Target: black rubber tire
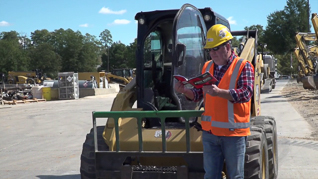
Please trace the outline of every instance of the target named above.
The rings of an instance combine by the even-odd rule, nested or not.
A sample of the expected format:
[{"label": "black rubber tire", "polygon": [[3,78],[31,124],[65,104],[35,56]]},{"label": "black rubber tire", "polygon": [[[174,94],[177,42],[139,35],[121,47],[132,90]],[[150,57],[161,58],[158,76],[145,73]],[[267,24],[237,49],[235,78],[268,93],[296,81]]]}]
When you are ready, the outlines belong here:
[{"label": "black rubber tire", "polygon": [[246,146],[245,160],[244,173],[244,178],[247,179],[268,179],[269,174],[268,171],[268,149],[266,140],[266,136],[263,129],[259,127],[255,126],[251,126],[251,135],[247,137]]},{"label": "black rubber tire", "polygon": [[27,80],[27,84],[35,84],[35,80],[30,78],[28,79]]},{"label": "black rubber tire", "polygon": [[276,179],[278,175],[278,152],[277,137],[277,133],[276,122],[274,118],[270,116],[259,116],[251,119],[251,123],[255,126],[260,127],[263,129],[266,135],[267,144],[268,148],[268,165],[269,175],[269,179]]},{"label": "black rubber tire", "polygon": [[277,135],[276,120],[272,117],[267,117],[269,118],[265,119],[265,130],[267,141],[268,148],[268,152],[269,160],[268,159],[269,165],[269,179],[276,179],[278,175],[278,154]]},{"label": "black rubber tire", "polygon": [[[96,177],[95,170],[96,166],[95,161],[95,153],[94,140],[93,127],[87,135],[86,134],[86,139],[84,143],[83,142],[83,147],[81,157],[81,164],[80,168],[81,178],[84,179],[95,179]],[[105,126],[97,126],[97,135],[98,145],[98,149],[104,151],[108,151],[109,149],[102,136],[103,131]]]},{"label": "black rubber tire", "polygon": [[276,80],[274,78],[272,84],[272,89],[275,89],[276,85]]},{"label": "black rubber tire", "polygon": [[12,80],[8,80],[8,84],[14,84],[14,81]]},{"label": "black rubber tire", "polygon": [[264,66],[262,68],[264,75],[264,79],[267,79],[269,77],[268,72],[268,64],[264,64]]}]

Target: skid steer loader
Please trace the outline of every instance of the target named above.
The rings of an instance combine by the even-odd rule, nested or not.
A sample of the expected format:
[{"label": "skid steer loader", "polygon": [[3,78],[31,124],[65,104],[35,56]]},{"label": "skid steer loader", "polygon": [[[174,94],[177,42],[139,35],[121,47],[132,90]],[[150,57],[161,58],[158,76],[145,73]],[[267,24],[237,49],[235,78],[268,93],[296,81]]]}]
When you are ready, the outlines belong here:
[{"label": "skid steer loader", "polygon": [[[181,94],[176,93],[173,88],[175,82],[173,76],[175,74],[191,77],[199,75],[204,64],[209,58],[208,53],[203,50],[207,30],[214,24],[222,24],[230,28],[229,22],[225,18],[208,8],[199,9],[189,4],[185,4],[178,10],[162,10],[136,13],[135,18],[138,22],[136,77],[123,90],[119,92],[114,100],[110,111],[106,112],[100,111],[92,111],[93,127],[87,135],[83,146],[80,169],[82,178],[106,178],[127,179],[136,178],[140,179],[161,178],[167,179],[172,178],[184,179],[203,178],[204,174],[203,161],[202,132],[198,130],[198,125],[201,121],[200,117],[203,111],[202,101],[197,103],[189,101]],[[277,157],[277,137],[274,117],[260,116],[260,68],[259,61],[261,56],[257,55],[257,31],[232,31],[232,35],[244,36],[248,39],[238,52],[241,57],[251,61],[255,68],[255,84],[254,95],[252,100],[251,135],[247,137],[245,168],[245,178],[252,178],[273,179],[277,177],[278,164]],[[97,126],[97,121],[101,118],[108,118],[105,126]]]}]

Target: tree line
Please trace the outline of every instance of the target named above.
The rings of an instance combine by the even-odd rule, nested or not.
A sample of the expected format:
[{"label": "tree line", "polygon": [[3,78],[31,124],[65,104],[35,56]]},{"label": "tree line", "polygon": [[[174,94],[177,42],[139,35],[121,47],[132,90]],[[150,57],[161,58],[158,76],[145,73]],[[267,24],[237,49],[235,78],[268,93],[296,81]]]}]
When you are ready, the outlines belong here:
[{"label": "tree line", "polygon": [[22,35],[14,31],[0,33],[0,72],[7,74],[8,71],[31,71],[37,69],[39,69],[49,77],[56,77],[58,72],[93,72],[116,68],[133,68],[135,65],[135,58],[134,54],[136,45],[135,42],[129,45],[125,45],[120,42],[113,42],[110,31],[106,29],[99,35],[100,39],[87,33],[84,35],[79,31],[74,31],[70,29],[65,30],[61,28],[52,32],[45,29],[32,32],[29,39],[26,35]]},{"label": "tree line", "polygon": [[[116,68],[134,68],[136,59],[135,54],[137,47],[136,38],[133,43],[126,45],[120,42],[113,42],[111,32],[107,29],[100,33],[99,38],[93,35],[87,33],[83,35],[80,31],[74,31],[71,29],[64,29],[60,28],[51,32],[45,29],[32,32],[30,38],[25,35],[17,33],[16,31],[0,32],[0,72],[5,73],[9,71],[29,71],[39,69],[49,77],[56,77],[58,72],[69,72],[67,71],[80,72],[111,71]],[[265,51],[274,55],[278,60],[278,69],[281,74],[297,73],[297,62],[296,58],[292,52],[296,46],[295,37],[295,32],[309,32],[311,27],[310,18],[310,8],[307,0],[287,0],[286,5],[283,10],[276,11],[271,13],[267,16],[267,27],[257,24],[249,27],[245,27],[245,30],[258,30],[259,44],[267,44],[267,48],[262,50],[260,45],[258,51]],[[233,43],[239,43],[236,38]],[[290,58],[294,59],[292,65]]]}]

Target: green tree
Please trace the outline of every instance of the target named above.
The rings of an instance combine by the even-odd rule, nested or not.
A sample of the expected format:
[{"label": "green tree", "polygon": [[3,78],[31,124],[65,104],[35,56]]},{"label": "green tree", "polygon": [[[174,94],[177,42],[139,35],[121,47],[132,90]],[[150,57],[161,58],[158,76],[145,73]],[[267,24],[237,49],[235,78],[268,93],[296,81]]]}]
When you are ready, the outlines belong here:
[{"label": "green tree", "polygon": [[262,52],[264,50],[265,52],[265,49],[263,49],[264,45],[265,44],[266,44],[264,40],[264,31],[263,26],[258,24],[259,25],[253,25],[249,27],[246,27],[243,29],[248,30],[257,30],[258,44],[258,49],[257,47],[258,52]]},{"label": "green tree", "polygon": [[18,33],[15,31],[12,31],[8,32],[3,32],[0,34],[0,38],[1,40],[5,40],[14,42],[18,44],[19,42],[19,33]]},{"label": "green tree", "polygon": [[118,42],[113,43],[111,47],[110,48],[110,54],[112,58],[110,60],[109,65],[111,69],[109,70],[112,70],[116,68],[125,68],[129,67],[127,66],[128,58],[125,56],[126,52],[126,46],[122,43],[120,41]]},{"label": "green tree", "polygon": [[67,72],[72,71],[77,72],[82,69],[79,68],[80,64],[78,61],[78,57],[82,47],[83,37],[81,33],[79,31],[75,32],[73,30],[69,29],[66,30],[62,29],[58,29],[60,30],[56,30],[53,32],[53,36],[52,38],[54,43],[53,46],[54,47],[56,52],[61,56],[62,60],[62,71]]},{"label": "green tree", "polygon": [[240,43],[240,41],[236,38],[238,37],[233,37],[233,39],[231,41],[233,47],[238,47]]},{"label": "green tree", "polygon": [[309,22],[308,11],[309,7],[306,0],[288,0],[284,10],[278,11],[274,11],[276,12],[270,14],[267,18],[268,25],[264,33],[264,41],[268,44],[267,48],[271,51],[276,54],[281,54],[283,55],[288,52],[296,46],[295,39],[295,32],[306,32],[308,29],[308,20]]},{"label": "green tree", "polygon": [[93,72],[97,71],[97,65],[100,65],[99,54],[99,47],[93,42],[84,42],[78,58],[79,66],[77,67],[79,67],[78,71],[81,72],[90,71],[88,72]]},{"label": "green tree", "polygon": [[127,61],[126,63],[128,68],[135,68],[136,66],[136,59],[137,43],[137,39],[135,38],[133,43],[129,43],[131,44],[128,46],[126,46],[126,50],[127,49],[125,54]]},{"label": "green tree", "polygon": [[34,46],[41,45],[39,44],[45,43],[49,43],[53,44],[52,41],[52,36],[51,32],[47,31],[49,30],[44,29],[42,30],[35,30],[35,31],[31,33],[31,39],[33,43]]},{"label": "green tree", "polygon": [[297,74],[298,68],[297,70],[298,64],[298,62],[292,51],[290,51],[290,52],[283,55],[275,55],[278,61],[277,67],[280,74],[288,75],[293,74]]},{"label": "green tree", "polygon": [[33,69],[39,69],[48,74],[53,74],[61,70],[62,68],[61,64],[61,59],[60,55],[55,52],[53,47],[51,44],[47,43],[41,43],[35,48],[30,49],[30,54],[31,60],[30,67]]},{"label": "green tree", "polygon": [[29,62],[30,60],[27,54],[27,52],[23,47],[21,39],[19,34],[15,31],[11,31],[9,32],[2,32],[0,35],[0,61],[1,59],[0,68],[1,72],[5,73],[9,71],[25,71],[29,70]]},{"label": "green tree", "polygon": [[100,36],[100,41],[104,48],[104,51],[108,54],[106,55],[107,57],[107,70],[109,73],[110,67],[110,47],[113,42],[111,33],[110,32],[108,29],[105,29],[104,31],[100,33],[99,38]]}]

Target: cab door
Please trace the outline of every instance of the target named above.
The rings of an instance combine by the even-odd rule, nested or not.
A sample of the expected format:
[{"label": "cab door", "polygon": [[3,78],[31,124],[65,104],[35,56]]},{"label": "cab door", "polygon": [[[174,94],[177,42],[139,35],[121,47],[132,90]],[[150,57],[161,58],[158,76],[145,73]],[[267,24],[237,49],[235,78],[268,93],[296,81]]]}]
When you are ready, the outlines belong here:
[{"label": "cab door", "polygon": [[[181,75],[187,78],[191,78],[200,75],[204,64],[207,59],[204,49],[205,42],[206,36],[206,26],[203,18],[201,12],[197,8],[190,4],[184,4],[181,8],[174,19],[173,25],[173,29],[172,50],[174,59],[173,63],[172,68],[173,75]],[[199,106],[199,102],[195,103],[186,99],[184,95],[174,92],[175,97],[178,98],[178,106],[180,110],[194,110]],[[173,79],[173,85],[177,82]],[[191,86],[186,86],[189,88],[194,88]]]}]

